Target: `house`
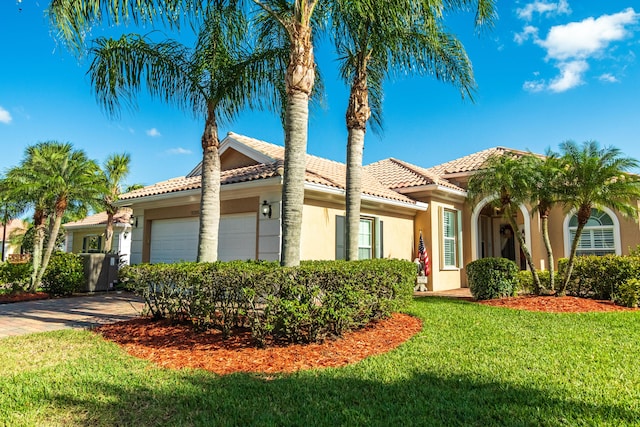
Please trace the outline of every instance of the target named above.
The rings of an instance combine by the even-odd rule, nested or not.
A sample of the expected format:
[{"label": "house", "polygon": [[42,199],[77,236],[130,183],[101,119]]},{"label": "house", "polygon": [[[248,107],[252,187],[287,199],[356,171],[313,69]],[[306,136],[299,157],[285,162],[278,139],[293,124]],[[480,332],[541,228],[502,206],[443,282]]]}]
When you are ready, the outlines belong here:
[{"label": "house", "polygon": [[[443,290],[467,286],[464,266],[475,259],[493,256],[512,258],[523,270],[527,268],[513,233],[523,233],[536,264],[543,270],[546,257],[537,216],[531,216],[529,207],[522,205],[517,217],[518,230],[512,230],[498,212],[493,209],[488,198],[472,206],[466,199],[466,188],[469,178],[490,156],[516,151],[498,146],[427,169],[392,158],[366,165],[363,171],[363,189],[360,228],[360,258],[386,257],[413,260],[417,255],[417,243],[421,233],[431,261],[431,272],[428,289]],[[219,231],[219,260],[250,259],[276,260],[280,258],[281,227],[280,218],[284,147],[233,133],[229,133],[220,146],[221,168],[221,217]],[[119,203],[132,209],[131,263],[157,263],[196,259],[200,208],[200,164],[187,175],[168,180],[122,195]],[[343,164],[307,154],[300,259],[344,259],[344,229],[346,168]],[[580,244],[580,253],[625,253],[640,242],[640,229],[637,224],[608,209],[594,213]],[[556,258],[567,256],[576,217],[558,207],[550,215],[550,233]]]},{"label": "house", "polygon": [[[102,212],[85,217],[81,220],[64,224],[65,234],[66,232],[65,249],[66,252],[81,253],[94,253],[103,251],[107,218],[107,212]],[[131,228],[130,219],[133,211],[130,208],[122,207],[119,211],[113,218],[113,229],[112,252],[120,254],[120,261],[128,265],[131,249]]]},{"label": "house", "polygon": [[20,254],[20,248],[13,245],[10,242],[11,237],[17,233],[22,234],[26,233],[27,225],[24,221],[18,219],[11,220],[5,225],[0,224],[0,239],[2,259],[0,261],[5,261],[11,254]]}]

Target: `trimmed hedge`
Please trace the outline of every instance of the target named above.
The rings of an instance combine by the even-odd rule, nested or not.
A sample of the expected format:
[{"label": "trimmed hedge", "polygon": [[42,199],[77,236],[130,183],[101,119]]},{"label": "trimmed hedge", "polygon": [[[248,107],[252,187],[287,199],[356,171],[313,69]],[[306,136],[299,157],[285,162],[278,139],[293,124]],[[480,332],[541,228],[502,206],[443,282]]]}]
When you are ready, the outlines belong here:
[{"label": "trimmed hedge", "polygon": [[[620,285],[632,279],[640,278],[640,257],[628,256],[608,255],[604,256],[582,256],[576,257],[571,280],[565,292],[570,295],[603,300],[613,300],[618,292]],[[559,276],[561,280],[566,270],[568,259],[559,259]]]},{"label": "trimmed hedge", "polygon": [[3,288],[9,289],[13,292],[23,291],[29,282],[32,269],[32,263],[22,263],[14,264],[6,262],[4,263],[0,263],[0,289]]},{"label": "trimmed hedge", "polygon": [[614,300],[616,304],[632,308],[637,308],[640,304],[640,279],[633,278],[619,285],[618,291],[614,296]]},{"label": "trimmed hedge", "polygon": [[82,258],[78,254],[57,252],[52,255],[42,279],[42,286],[45,291],[53,296],[68,296],[80,289],[84,281],[84,271]]},{"label": "trimmed hedge", "polygon": [[190,321],[199,329],[216,328],[227,336],[237,327],[249,327],[257,344],[264,345],[270,339],[292,342],[316,342],[330,336],[339,336],[346,332],[360,327],[373,320],[383,318],[404,307],[412,299],[416,265],[408,261],[378,259],[358,261],[309,261],[296,268],[281,267],[275,262],[229,262],[140,265],[128,266],[120,270],[120,278],[128,287],[144,297],[149,313],[155,317]]},{"label": "trimmed hedge", "polygon": [[[525,294],[529,294],[533,293],[534,286],[533,283],[533,277],[531,271],[523,270],[518,271],[518,276],[519,286],[518,291]],[[551,290],[550,281],[550,272],[547,270],[538,270],[537,273],[540,279],[541,284],[543,289]],[[556,287],[558,282],[561,278],[556,271],[555,277],[556,283]]]},{"label": "trimmed hedge", "polygon": [[466,267],[469,286],[473,297],[478,300],[492,299],[510,296],[515,296],[519,285],[518,273],[519,269],[513,261],[503,258],[482,258],[469,263]]}]

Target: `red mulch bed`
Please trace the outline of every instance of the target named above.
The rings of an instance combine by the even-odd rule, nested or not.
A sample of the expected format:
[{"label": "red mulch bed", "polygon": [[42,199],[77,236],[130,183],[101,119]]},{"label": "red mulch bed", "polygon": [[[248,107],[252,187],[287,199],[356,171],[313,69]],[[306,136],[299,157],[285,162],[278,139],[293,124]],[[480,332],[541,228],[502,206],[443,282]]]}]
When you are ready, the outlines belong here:
[{"label": "red mulch bed", "polygon": [[[152,361],[160,366],[176,369],[185,368],[205,369],[221,375],[237,372],[257,372],[269,374],[315,368],[338,367],[357,362],[367,357],[384,353],[398,346],[419,332],[423,326],[421,320],[405,314],[396,313],[391,318],[374,323],[359,331],[349,333],[337,340],[328,340],[321,344],[295,345],[277,345],[264,349],[254,348],[248,331],[240,332],[224,341],[218,331],[197,333],[188,325],[176,325],[166,321],[154,321],[148,318],[141,318],[100,327],[96,329],[102,336],[123,346],[129,354]],[[479,302],[483,304],[536,311],[559,312],[618,311],[631,309],[614,305],[609,301],[600,301],[571,297],[540,297],[526,296]]]},{"label": "red mulch bed", "polygon": [[249,331],[237,332],[227,340],[223,340],[220,332],[211,330],[203,333],[194,332],[190,325],[182,324],[173,324],[167,321],[154,321],[148,318],[142,318],[101,326],[96,329],[102,336],[123,346],[128,353],[136,357],[147,359],[161,366],[174,369],[187,368],[204,369],[222,375],[237,372],[256,372],[267,373],[290,372],[315,368],[338,367],[357,362],[367,357],[384,353],[398,346],[420,331],[422,327],[422,320],[405,314],[396,313],[390,318],[373,323],[358,331],[347,333],[342,338],[318,344],[293,344],[289,345],[273,344],[269,348],[259,349],[253,345]]},{"label": "red mulch bed", "polygon": [[638,310],[630,308],[615,305],[612,301],[605,301],[567,296],[560,297],[552,296],[518,296],[520,297],[505,298],[493,300],[478,301],[479,303],[487,305],[534,311],[561,313],[619,311]]},{"label": "red mulch bed", "polygon": [[0,304],[19,302],[28,301],[48,299],[50,298],[49,294],[42,292],[36,292],[34,293],[27,293],[5,294],[0,294]]}]

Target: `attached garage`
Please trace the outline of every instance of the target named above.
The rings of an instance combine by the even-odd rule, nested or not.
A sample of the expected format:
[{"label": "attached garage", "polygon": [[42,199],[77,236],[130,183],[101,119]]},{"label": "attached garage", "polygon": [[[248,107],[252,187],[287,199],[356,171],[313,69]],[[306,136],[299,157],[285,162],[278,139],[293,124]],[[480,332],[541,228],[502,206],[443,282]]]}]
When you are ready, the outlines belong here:
[{"label": "attached garage", "polygon": [[[153,220],[151,226],[150,263],[172,263],[182,261],[195,261],[197,257],[199,218],[181,218],[179,219],[171,219]],[[225,215],[221,217],[219,231],[218,259],[222,261],[255,259],[256,253],[257,219],[255,212],[242,214]]]}]

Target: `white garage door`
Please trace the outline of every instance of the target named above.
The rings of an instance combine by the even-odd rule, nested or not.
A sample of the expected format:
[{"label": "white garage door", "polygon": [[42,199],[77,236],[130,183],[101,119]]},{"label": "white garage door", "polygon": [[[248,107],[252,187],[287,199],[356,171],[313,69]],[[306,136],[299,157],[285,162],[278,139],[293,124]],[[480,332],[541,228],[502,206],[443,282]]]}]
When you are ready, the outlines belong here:
[{"label": "white garage door", "polygon": [[225,215],[221,217],[219,232],[218,259],[222,261],[256,259],[256,243],[257,221],[255,212],[248,214],[241,214]]},{"label": "white garage door", "polygon": [[170,263],[182,261],[195,261],[197,258],[197,253],[199,222],[198,218],[185,218],[179,219],[156,220],[152,221],[151,232],[150,259],[150,263]]},{"label": "white garage door", "polygon": [[[169,263],[183,261],[195,261],[197,257],[199,222],[198,218],[186,218],[182,219],[153,220],[152,225],[150,252],[150,263]],[[256,253],[256,232],[257,222],[255,213],[223,215],[220,221],[218,259],[223,261],[255,259]]]}]

